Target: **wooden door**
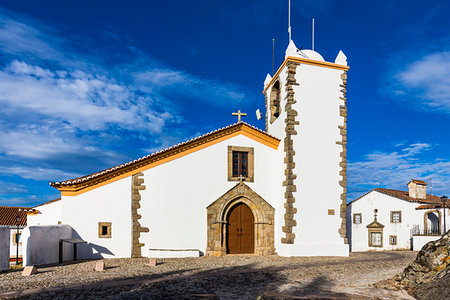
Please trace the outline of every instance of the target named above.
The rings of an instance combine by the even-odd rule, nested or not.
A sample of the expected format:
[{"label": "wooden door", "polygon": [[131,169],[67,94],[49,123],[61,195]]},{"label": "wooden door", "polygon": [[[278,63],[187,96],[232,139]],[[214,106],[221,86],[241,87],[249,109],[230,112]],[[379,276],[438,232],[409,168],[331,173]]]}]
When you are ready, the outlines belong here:
[{"label": "wooden door", "polygon": [[254,253],[254,217],[249,207],[243,203],[239,203],[231,209],[228,219],[227,242],[227,252],[231,254],[248,253]]}]

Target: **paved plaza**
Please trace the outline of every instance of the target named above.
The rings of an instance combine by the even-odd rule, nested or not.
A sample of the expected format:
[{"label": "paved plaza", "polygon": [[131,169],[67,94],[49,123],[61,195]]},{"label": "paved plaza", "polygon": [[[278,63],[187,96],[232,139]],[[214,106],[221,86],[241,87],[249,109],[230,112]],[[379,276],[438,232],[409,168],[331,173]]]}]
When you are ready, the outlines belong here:
[{"label": "paved plaza", "polygon": [[105,271],[95,272],[95,261],[84,261],[59,265],[40,266],[37,274],[23,278],[20,270],[0,273],[0,298],[27,298],[36,299],[57,298],[80,299],[84,298],[147,299],[257,299],[279,299],[289,297],[293,299],[327,298],[332,299],[412,299],[404,291],[376,289],[371,285],[381,280],[389,278],[402,271],[415,257],[417,253],[409,251],[351,253],[350,257],[293,257],[238,255],[240,256],[158,259],[158,266],[146,266],[148,259],[105,259]]}]

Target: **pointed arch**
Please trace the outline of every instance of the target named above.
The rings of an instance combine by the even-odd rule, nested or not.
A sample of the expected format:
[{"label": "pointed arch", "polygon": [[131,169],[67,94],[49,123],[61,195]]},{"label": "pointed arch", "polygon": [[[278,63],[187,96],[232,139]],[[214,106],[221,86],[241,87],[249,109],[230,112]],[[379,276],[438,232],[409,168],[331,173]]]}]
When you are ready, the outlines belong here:
[{"label": "pointed arch", "polygon": [[207,243],[206,256],[221,256],[227,253],[226,247],[227,243],[226,239],[227,235],[227,217],[231,209],[237,204],[242,203],[248,206],[252,212],[254,217],[254,253],[257,255],[270,255],[275,253],[274,242],[274,208],[244,183],[240,182],[235,186],[207,207]]}]

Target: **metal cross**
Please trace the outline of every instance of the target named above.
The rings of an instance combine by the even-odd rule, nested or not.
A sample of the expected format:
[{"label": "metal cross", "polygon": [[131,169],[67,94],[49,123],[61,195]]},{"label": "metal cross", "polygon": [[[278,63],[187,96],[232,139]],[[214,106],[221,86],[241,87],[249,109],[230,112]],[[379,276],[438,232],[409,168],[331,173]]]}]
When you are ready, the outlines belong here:
[{"label": "metal cross", "polygon": [[245,177],[241,175],[238,177],[240,183],[241,182],[242,182],[246,180],[246,177]]},{"label": "metal cross", "polygon": [[232,112],[234,113],[232,113],[233,116],[237,116],[238,118],[238,122],[241,122],[241,116],[247,116],[247,113],[241,113],[241,112],[239,109],[237,113]]}]

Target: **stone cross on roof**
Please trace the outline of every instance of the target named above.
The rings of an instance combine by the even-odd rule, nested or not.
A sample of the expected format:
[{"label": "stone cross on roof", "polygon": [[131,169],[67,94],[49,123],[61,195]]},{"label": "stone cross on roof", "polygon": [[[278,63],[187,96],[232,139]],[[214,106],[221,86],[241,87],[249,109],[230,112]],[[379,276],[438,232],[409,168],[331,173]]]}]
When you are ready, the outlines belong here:
[{"label": "stone cross on roof", "polygon": [[241,116],[247,116],[247,113],[241,113],[241,112],[239,109],[237,113],[233,112],[232,114],[233,116],[237,116],[238,118],[238,122],[241,122]]}]

